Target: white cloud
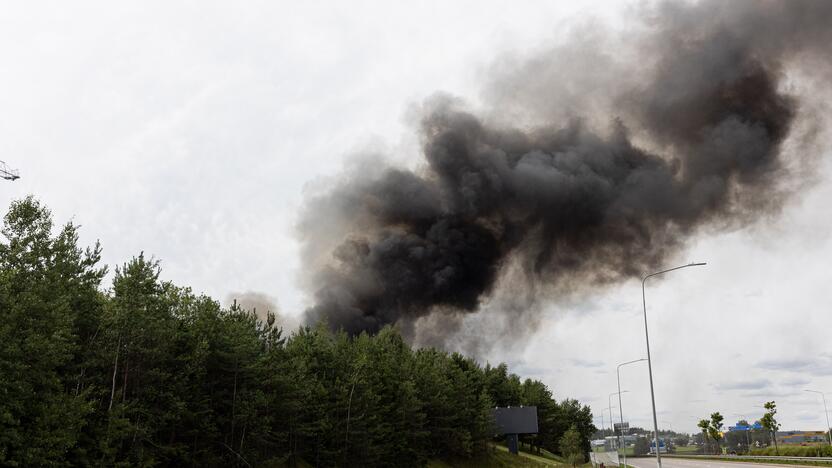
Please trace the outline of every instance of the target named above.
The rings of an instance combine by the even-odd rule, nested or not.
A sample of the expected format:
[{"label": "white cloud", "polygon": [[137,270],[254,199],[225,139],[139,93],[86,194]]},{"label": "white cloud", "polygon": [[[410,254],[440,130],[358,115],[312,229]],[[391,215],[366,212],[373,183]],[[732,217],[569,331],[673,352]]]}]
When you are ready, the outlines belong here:
[{"label": "white cloud", "polygon": [[758,390],[770,387],[772,382],[767,379],[755,379],[751,380],[742,380],[730,382],[722,382],[714,384],[714,388],[719,391],[744,390]]},{"label": "white cloud", "polygon": [[[294,225],[305,185],[338,171],[349,154],[368,146],[387,148],[393,158],[412,165],[417,142],[402,118],[409,105],[440,89],[477,101],[482,74],[500,51],[538,47],[566,29],[561,22],[587,8],[604,15],[616,14],[610,5],[556,2],[471,2],[304,2],[196,3],[144,2],[132,6],[108,2],[7,5],[0,21],[0,53],[5,68],[0,78],[0,156],[22,172],[20,181],[0,184],[0,206],[32,192],[50,206],[60,222],[74,217],[87,244],[101,238],[106,263],[117,265],[142,250],[161,258],[165,278],[221,298],[234,291],[260,291],[279,300],[283,314],[297,314],[307,302],[297,285],[299,264]],[[827,161],[816,168],[817,185],[806,185],[779,216],[737,232],[703,233],[692,241],[683,257],[709,261],[708,267],[675,273],[649,282],[647,300],[657,408],[674,429],[694,431],[696,420],[713,412],[759,414],[762,401],[776,397],[784,427],[798,428],[819,404],[799,391],[802,384],[832,391],[832,355],[826,354],[832,322],[828,259],[832,257],[832,224],[828,200],[832,199],[832,166]],[[631,282],[596,291],[582,300],[549,306],[541,327],[523,351],[486,356],[493,362],[510,361],[516,370],[547,382],[558,397],[579,396],[599,413],[616,387],[616,364],[645,356],[640,283]],[[649,424],[650,400],[646,362],[621,368],[624,417],[641,425]]]}]

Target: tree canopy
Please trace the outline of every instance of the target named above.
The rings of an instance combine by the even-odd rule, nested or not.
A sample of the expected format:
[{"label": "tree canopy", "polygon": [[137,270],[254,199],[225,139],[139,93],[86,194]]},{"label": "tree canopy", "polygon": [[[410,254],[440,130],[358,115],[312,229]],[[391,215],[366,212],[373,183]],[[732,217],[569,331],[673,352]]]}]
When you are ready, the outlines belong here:
[{"label": "tree canopy", "polygon": [[162,280],[159,262],[141,253],[114,269],[111,287],[103,287],[107,269],[100,265],[101,247],[80,248],[77,225],[67,224],[55,232],[50,211],[32,197],[13,202],[3,221],[0,253],[0,466],[82,465],[87,466],[327,466],[423,466],[431,459],[469,458],[482,455],[495,434],[491,412],[494,406],[537,405],[540,434],[524,436],[525,443],[560,454],[564,439],[588,452],[590,436],[595,430],[589,408],[569,398],[558,402],[544,383],[512,375],[505,364],[483,366],[469,357],[430,348],[412,350],[395,328],[386,327],[373,336],[332,333],[325,326],[303,327],[287,335],[277,324],[271,311],[258,315],[235,304],[225,308],[211,298]]}]

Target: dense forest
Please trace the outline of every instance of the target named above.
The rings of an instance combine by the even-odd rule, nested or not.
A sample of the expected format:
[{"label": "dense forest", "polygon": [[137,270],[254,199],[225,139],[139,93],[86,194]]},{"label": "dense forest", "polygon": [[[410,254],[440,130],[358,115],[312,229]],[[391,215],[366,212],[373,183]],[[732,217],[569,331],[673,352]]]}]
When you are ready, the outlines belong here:
[{"label": "dense forest", "polygon": [[11,203],[0,237],[0,466],[300,466],[422,466],[432,459],[461,459],[484,455],[495,438],[491,410],[494,406],[537,405],[541,432],[523,441],[557,453],[561,436],[573,426],[580,432],[585,451],[594,428],[589,408],[571,399],[556,401],[545,384],[511,375],[505,365],[483,366],[470,358],[430,348],[412,350],[393,327],[372,336],[332,333],[323,326],[304,327],[287,334],[277,324],[273,313],[263,320],[236,305],[226,308],[210,298],[160,279],[159,262],[140,254],[109,274],[100,261],[101,247],[79,247],[78,227],[71,223],[56,229],[48,209],[31,197]]}]

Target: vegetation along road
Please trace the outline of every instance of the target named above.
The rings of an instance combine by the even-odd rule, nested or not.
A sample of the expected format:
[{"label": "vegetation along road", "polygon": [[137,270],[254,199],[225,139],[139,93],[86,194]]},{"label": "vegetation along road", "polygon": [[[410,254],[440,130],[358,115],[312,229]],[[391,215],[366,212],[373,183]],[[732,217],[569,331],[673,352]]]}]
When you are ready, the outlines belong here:
[{"label": "vegetation along road", "polygon": [[[800,466],[795,464],[757,463],[739,462],[719,460],[700,460],[662,457],[662,468],[734,468],[746,466],[747,467],[789,467]],[[627,463],[631,466],[637,468],[656,468],[656,462],[654,458],[628,458]]]}]

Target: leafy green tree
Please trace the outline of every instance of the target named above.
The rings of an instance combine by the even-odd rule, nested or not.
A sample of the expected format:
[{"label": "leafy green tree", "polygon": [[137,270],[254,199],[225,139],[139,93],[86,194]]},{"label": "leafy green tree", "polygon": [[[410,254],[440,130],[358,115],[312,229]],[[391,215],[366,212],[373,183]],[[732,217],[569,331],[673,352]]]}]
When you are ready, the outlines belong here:
[{"label": "leafy green tree", "polygon": [[709,427],[708,428],[708,433],[711,439],[715,441],[716,447],[716,453],[722,453],[721,446],[721,441],[723,437],[723,422],[724,418],[719,412],[715,412],[711,414]]},{"label": "leafy green tree", "polygon": [[643,437],[639,436],[636,440],[634,446],[634,455],[639,456],[648,454],[650,450],[651,441],[647,437]]},{"label": "leafy green tree", "polygon": [[777,412],[775,401],[770,401],[763,404],[766,411],[760,420],[762,426],[771,436],[774,441],[776,454],[779,455],[779,447],[778,447],[776,434],[780,427],[780,425],[776,419],[775,416]]},{"label": "leafy green tree", "polygon": [[162,280],[159,262],[141,253],[116,269],[110,290],[100,286],[107,269],[99,266],[101,248],[80,249],[77,228],[70,223],[53,235],[52,215],[32,197],[13,203],[4,221],[0,243],[0,404],[0,466],[368,466],[425,466],[431,459],[468,460],[485,455],[494,436],[493,406],[537,406],[540,432],[523,440],[535,447],[584,455],[594,428],[590,409],[569,398],[558,403],[543,382],[521,379],[504,364],[482,367],[472,358],[428,348],[413,351],[397,331],[389,327],[372,336],[330,332],[324,325],[302,328],[287,336],[275,323],[275,314],[242,309],[235,303],[226,309],[211,298]]},{"label": "leafy green tree", "polygon": [[559,442],[556,432],[558,425],[557,419],[559,410],[557,402],[553,399],[551,391],[541,382],[536,380],[526,379],[521,386],[521,403],[525,406],[537,406],[538,422],[539,433],[532,435],[522,435],[521,440],[527,441],[539,454],[542,447],[555,453]]},{"label": "leafy green tree", "polygon": [[4,240],[0,240],[0,377],[0,464],[12,466],[44,466],[66,458],[79,443],[80,433],[94,407],[88,399],[88,361],[95,339],[101,307],[97,288],[106,270],[97,266],[101,248],[80,249],[76,225],[67,224],[54,236],[51,212],[31,197],[12,203],[0,231]]},{"label": "leafy green tree", "polygon": [[519,377],[509,373],[506,364],[500,364],[494,368],[487,364],[484,370],[486,387],[495,405],[500,407],[519,406],[521,402],[523,390]]},{"label": "leafy green tree", "polygon": [[573,425],[581,436],[582,445],[584,453],[588,454],[591,449],[590,444],[590,439],[597,429],[592,422],[592,414],[590,408],[574,399],[566,399],[558,403],[558,410],[556,419],[557,423],[553,431],[558,440]]},{"label": "leafy green tree", "polygon": [[707,454],[708,450],[708,445],[709,437],[708,437],[710,426],[710,420],[706,419],[702,419],[697,423],[697,427],[702,431],[703,439],[703,443],[704,449]]},{"label": "leafy green tree", "polygon": [[576,427],[572,425],[564,434],[560,439],[559,445],[561,454],[567,463],[574,467],[578,466],[584,462],[584,453],[582,439],[581,441],[582,436]]},{"label": "leafy green tree", "polygon": [[[176,357],[173,347],[176,342],[177,322],[171,314],[172,302],[176,298],[173,285],[160,282],[158,261],[145,259],[142,254],[117,269],[113,283],[113,298],[106,323],[106,330],[111,356],[111,375],[107,408],[109,422],[107,442],[109,447],[104,459],[109,463],[124,463],[137,464],[142,461],[160,462],[174,456],[176,436],[170,432],[182,415],[181,395],[176,391],[178,378]],[[154,442],[160,439],[172,439],[173,443],[162,446]]]}]

